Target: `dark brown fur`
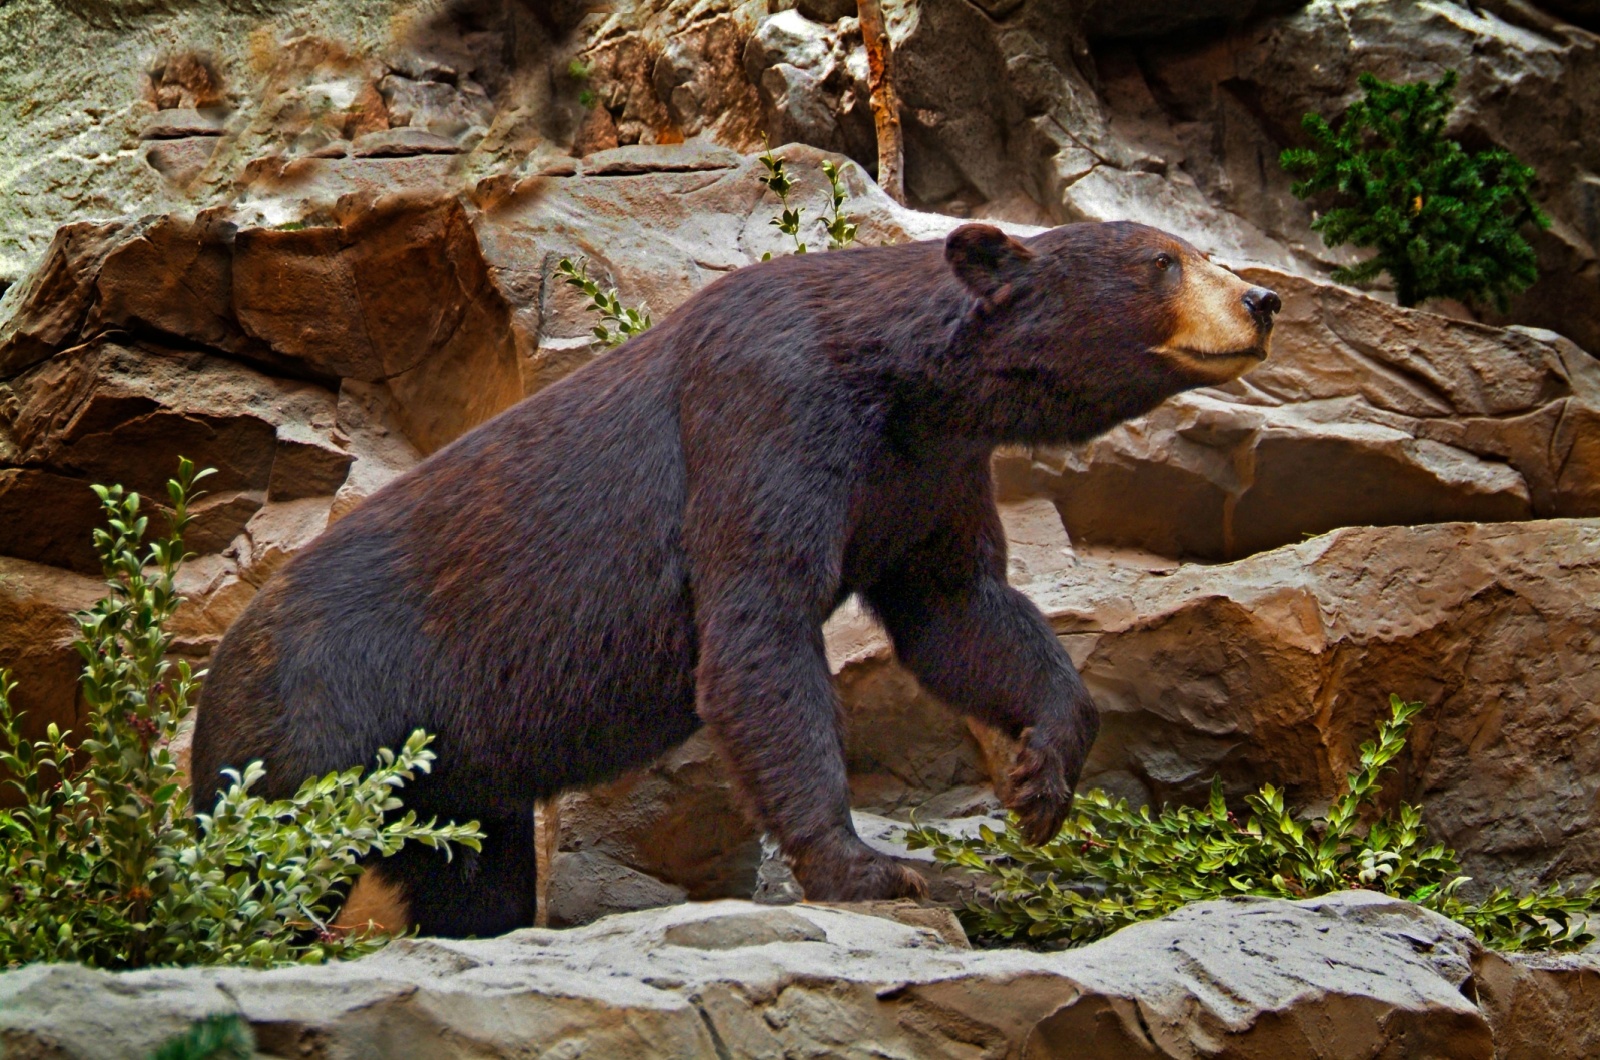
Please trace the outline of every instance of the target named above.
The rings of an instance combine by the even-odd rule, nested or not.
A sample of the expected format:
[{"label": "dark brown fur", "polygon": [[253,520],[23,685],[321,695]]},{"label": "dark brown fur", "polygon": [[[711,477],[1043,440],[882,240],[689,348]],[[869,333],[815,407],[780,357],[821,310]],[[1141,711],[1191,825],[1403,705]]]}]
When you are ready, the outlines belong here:
[{"label": "dark brown fur", "polygon": [[[216,652],[193,743],[198,806],[210,805],[222,767],[264,759],[268,794],[283,795],[307,775],[364,763],[420,726],[436,734],[437,769],[404,793],[421,815],[485,822],[485,851],[448,864],[434,851],[410,848],[383,864],[426,933],[487,935],[533,921],[531,802],[645,764],[707,724],[759,821],[779,838],[810,898],[859,899],[916,893],[921,880],[862,844],[850,823],[842,740],[820,626],[852,591],[881,617],[903,662],[944,702],[1022,740],[1012,802],[1035,840],[1059,828],[1099,719],[1066,653],[1034,606],[1006,584],[1005,543],[992,498],[988,459],[997,443],[1081,442],[1208,378],[1154,351],[1178,329],[1182,268],[1153,266],[1156,254],[1202,262],[1188,245],[1141,225],[1063,226],[1019,243],[986,226],[965,225],[946,241],[792,257],[742,270],[707,287],[656,328],[466,435],[373,496],[289,564],[254,600]],[[1250,359],[1264,355],[1270,312],[1247,328]]]}]

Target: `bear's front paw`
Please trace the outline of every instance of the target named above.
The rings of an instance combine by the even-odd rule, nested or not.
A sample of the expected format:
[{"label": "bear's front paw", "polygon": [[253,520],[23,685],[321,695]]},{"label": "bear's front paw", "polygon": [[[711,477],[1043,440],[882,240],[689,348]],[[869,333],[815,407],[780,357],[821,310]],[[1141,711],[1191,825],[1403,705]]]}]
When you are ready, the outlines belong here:
[{"label": "bear's front paw", "polygon": [[1010,774],[1010,791],[1006,806],[1018,815],[1025,840],[1031,845],[1039,846],[1051,841],[1060,830],[1071,807],[1077,770],[1073,769],[1070,776],[1060,754],[1048,745],[1042,745],[1031,738],[1033,734],[1031,730],[1024,732],[1014,768]]},{"label": "bear's front paw", "polygon": [[859,843],[835,846],[802,855],[795,859],[794,870],[808,901],[859,901],[900,898],[922,898],[927,896],[927,885],[922,875]]}]

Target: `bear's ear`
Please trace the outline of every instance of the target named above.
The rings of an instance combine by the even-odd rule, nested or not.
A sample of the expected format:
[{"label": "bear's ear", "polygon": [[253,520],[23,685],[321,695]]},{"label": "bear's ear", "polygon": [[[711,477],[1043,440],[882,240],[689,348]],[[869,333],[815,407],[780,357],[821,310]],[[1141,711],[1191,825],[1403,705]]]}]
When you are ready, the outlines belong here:
[{"label": "bear's ear", "polygon": [[945,259],[955,274],[969,291],[991,308],[1004,303],[1010,296],[1012,283],[1020,277],[1035,256],[1032,251],[994,226],[974,223],[961,225],[948,235],[945,244]]}]

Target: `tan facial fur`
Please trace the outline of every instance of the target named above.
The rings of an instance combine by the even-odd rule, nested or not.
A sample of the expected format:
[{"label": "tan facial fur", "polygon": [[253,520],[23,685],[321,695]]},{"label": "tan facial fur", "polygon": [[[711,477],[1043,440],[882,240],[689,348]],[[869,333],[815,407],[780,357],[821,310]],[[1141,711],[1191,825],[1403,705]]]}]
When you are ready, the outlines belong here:
[{"label": "tan facial fur", "polygon": [[335,928],[358,933],[373,930],[392,935],[404,934],[411,927],[408,905],[397,886],[385,880],[378,869],[368,867],[356,881],[343,907],[331,925]]},{"label": "tan facial fur", "polygon": [[1271,330],[1260,329],[1242,300],[1251,285],[1199,254],[1187,253],[1181,256],[1181,285],[1175,307],[1176,330],[1166,343],[1154,351],[1209,381],[1219,384],[1240,376],[1267,358]]}]

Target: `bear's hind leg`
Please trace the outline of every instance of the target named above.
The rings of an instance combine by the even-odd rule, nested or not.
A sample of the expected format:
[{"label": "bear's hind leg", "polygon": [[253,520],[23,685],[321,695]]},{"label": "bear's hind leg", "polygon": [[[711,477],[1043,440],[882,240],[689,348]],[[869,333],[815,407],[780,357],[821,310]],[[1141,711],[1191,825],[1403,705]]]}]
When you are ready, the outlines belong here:
[{"label": "bear's hind leg", "polygon": [[396,854],[373,864],[377,877],[400,892],[409,921],[423,935],[450,937],[490,937],[533,924],[535,909],[535,841],[532,804],[493,817],[479,817],[484,836],[481,852],[454,844],[450,861],[443,852],[411,841]]}]

